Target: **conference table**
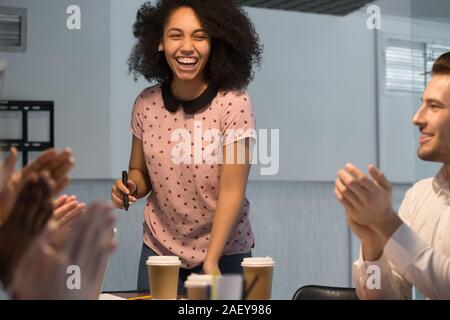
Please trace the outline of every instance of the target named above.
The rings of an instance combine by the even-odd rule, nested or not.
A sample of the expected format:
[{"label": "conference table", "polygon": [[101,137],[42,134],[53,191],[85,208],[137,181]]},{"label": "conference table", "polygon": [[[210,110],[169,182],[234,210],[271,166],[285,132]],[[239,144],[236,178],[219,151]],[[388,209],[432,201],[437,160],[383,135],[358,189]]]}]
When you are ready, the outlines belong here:
[{"label": "conference table", "polygon": [[[131,300],[151,300],[150,292],[148,291],[138,291],[134,290],[132,291],[123,291],[103,292],[100,299],[101,300],[115,300],[117,299],[112,298],[115,297],[119,298],[116,300],[122,300],[122,299]],[[187,298],[184,296],[179,296],[178,299],[182,300]]]}]

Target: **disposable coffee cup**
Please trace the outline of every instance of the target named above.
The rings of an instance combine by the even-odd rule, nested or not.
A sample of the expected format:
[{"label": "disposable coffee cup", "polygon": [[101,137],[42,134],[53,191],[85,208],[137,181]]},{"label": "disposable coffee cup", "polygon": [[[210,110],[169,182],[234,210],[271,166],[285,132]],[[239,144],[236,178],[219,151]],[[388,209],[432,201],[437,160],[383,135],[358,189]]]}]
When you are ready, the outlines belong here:
[{"label": "disposable coffee cup", "polygon": [[253,258],[245,258],[241,264],[243,268],[243,272],[245,284],[244,291],[244,298],[247,300],[271,300],[273,272],[275,264],[272,258],[268,257],[255,257]]},{"label": "disposable coffee cup", "polygon": [[175,256],[150,256],[147,261],[146,264],[148,268],[149,278],[150,292],[153,300],[177,300],[177,294],[179,275],[179,271],[181,264],[179,257]]},{"label": "disposable coffee cup", "polygon": [[191,274],[187,279],[184,284],[187,290],[187,296],[188,300],[210,300],[211,290],[213,279],[213,275],[207,275]]}]

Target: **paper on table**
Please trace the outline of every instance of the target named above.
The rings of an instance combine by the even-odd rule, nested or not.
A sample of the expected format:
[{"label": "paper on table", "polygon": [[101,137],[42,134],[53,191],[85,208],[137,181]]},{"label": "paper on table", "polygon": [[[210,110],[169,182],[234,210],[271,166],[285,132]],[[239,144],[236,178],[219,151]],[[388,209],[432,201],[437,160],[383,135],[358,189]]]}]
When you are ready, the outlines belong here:
[{"label": "paper on table", "polygon": [[127,299],[117,296],[110,294],[100,294],[98,301],[99,300],[127,300]]}]

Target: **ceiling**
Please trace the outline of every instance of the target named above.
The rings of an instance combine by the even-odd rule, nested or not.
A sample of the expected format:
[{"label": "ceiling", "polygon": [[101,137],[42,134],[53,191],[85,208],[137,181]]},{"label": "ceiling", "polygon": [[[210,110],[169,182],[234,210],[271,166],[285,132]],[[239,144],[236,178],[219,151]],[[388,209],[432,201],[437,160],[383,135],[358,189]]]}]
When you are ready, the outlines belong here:
[{"label": "ceiling", "polygon": [[450,0],[371,0],[237,0],[241,5],[262,8],[304,12],[342,16],[346,15],[355,11],[365,11],[368,4],[372,3],[379,6],[382,14],[425,20],[444,23],[450,23]]},{"label": "ceiling", "polygon": [[358,10],[374,0],[240,0],[238,1],[242,6],[247,6],[271,9],[294,11],[298,11],[310,13],[325,14],[343,16]]},{"label": "ceiling", "polygon": [[425,20],[444,23],[450,23],[450,0],[382,0],[378,0],[373,3],[379,5],[382,14]]}]

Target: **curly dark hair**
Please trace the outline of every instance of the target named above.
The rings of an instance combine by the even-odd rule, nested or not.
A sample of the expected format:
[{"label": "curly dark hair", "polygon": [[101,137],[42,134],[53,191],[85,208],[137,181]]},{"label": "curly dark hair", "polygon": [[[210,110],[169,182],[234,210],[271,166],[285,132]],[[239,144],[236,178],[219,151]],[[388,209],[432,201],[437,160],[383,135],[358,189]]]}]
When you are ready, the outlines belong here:
[{"label": "curly dark hair", "polygon": [[224,90],[242,90],[246,88],[254,75],[254,66],[259,67],[261,63],[262,47],[259,42],[259,38],[252,23],[245,12],[234,0],[159,0],[155,6],[149,2],[145,3],[138,11],[136,21],[133,27],[133,32],[137,42],[128,60],[129,71],[136,80],[141,76],[145,77],[149,82],[155,81],[160,83],[172,80],[173,75],[163,53],[158,51],[158,47],[163,35],[164,27],[171,13],[176,9],[184,6],[192,8],[197,15],[203,27],[211,38],[211,54],[205,68],[205,78],[208,83],[219,87]]}]

